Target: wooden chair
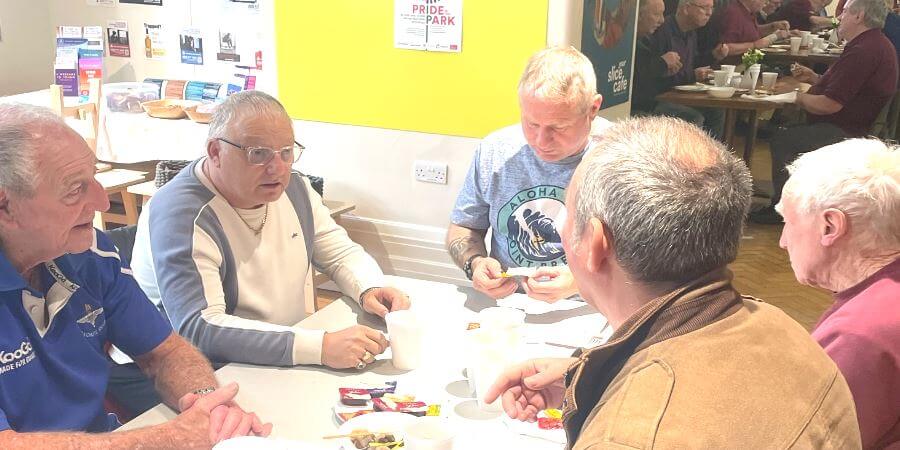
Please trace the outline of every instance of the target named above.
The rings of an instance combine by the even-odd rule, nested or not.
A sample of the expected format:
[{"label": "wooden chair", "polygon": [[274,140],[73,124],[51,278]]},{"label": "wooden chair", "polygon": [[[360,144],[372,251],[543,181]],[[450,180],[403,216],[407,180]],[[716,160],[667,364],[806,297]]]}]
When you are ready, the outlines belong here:
[{"label": "wooden chair", "polygon": [[[99,79],[91,79],[89,83],[89,94],[87,102],[69,106],[65,104],[62,87],[54,84],[50,86],[50,104],[52,109],[69,123],[78,132],[82,135],[90,148],[96,153],[100,126],[100,113],[101,83]],[[98,163],[99,172],[96,177],[110,197],[118,195],[122,198],[124,213],[99,212],[95,215],[94,226],[102,230],[106,229],[106,222],[116,223],[126,225],[136,225],[138,217],[137,204],[134,196],[126,191],[129,186],[140,183],[146,180],[147,176],[146,172],[123,169],[111,169],[109,165],[104,163]]]}]

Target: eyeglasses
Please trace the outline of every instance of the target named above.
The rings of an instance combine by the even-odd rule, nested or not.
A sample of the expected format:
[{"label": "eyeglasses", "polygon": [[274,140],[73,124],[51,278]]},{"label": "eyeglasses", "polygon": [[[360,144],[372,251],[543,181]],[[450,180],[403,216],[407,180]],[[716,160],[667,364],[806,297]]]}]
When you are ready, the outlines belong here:
[{"label": "eyeglasses", "polygon": [[217,139],[240,149],[246,152],[247,162],[252,165],[265,165],[269,163],[277,152],[283,162],[291,164],[298,161],[305,147],[294,140],[294,145],[284,147],[278,150],[266,147],[246,146],[242,146],[232,142],[224,138],[217,138]]},{"label": "eyeglasses", "polygon": [[710,12],[710,13],[714,10],[714,6],[713,5],[707,6],[703,6],[693,3],[689,3],[689,5],[693,6],[705,12]]}]

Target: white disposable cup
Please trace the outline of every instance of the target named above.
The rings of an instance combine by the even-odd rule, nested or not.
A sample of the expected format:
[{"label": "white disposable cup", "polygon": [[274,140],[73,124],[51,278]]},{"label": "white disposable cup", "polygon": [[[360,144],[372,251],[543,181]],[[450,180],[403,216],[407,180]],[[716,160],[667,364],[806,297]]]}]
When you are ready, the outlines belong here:
[{"label": "white disposable cup", "polygon": [[791,53],[798,53],[800,49],[801,45],[802,39],[801,37],[791,37],[790,40],[790,49]]},{"label": "white disposable cup", "polygon": [[409,310],[401,310],[388,313],[385,318],[390,339],[390,345],[392,352],[392,363],[397,369],[410,370],[417,368],[421,362],[424,327],[416,314]]},{"label": "white disposable cup", "polygon": [[752,65],[749,70],[750,79],[749,83],[748,88],[751,92],[755,90],[759,76],[761,70],[759,65]]},{"label": "white disposable cup", "polygon": [[479,323],[481,328],[508,328],[521,326],[524,322],[526,314],[523,310],[507,307],[489,307],[481,310],[478,314]]},{"label": "white disposable cup", "polygon": [[720,87],[725,86],[728,82],[729,74],[727,70],[716,70],[713,72],[714,76],[714,82],[715,86],[719,86]]},{"label": "white disposable cup", "polygon": [[811,49],[819,51],[823,49],[824,47],[825,40],[821,37],[817,37],[812,39]]},{"label": "white disposable cup", "polygon": [[730,83],[732,87],[739,88],[741,87],[743,77],[740,75],[735,75],[731,77],[731,79]]},{"label": "white disposable cup", "polygon": [[419,417],[412,423],[404,428],[404,448],[410,450],[451,450],[453,446],[453,442],[456,435],[456,430],[447,423],[446,419],[442,419],[437,417]]},{"label": "white disposable cup", "polygon": [[481,328],[469,331],[467,337],[468,358],[467,369],[467,375],[474,386],[478,406],[485,411],[501,411],[501,403],[499,399],[491,403],[485,403],[485,395],[507,367],[514,363],[518,347],[518,326],[509,328]]},{"label": "white disposable cup", "polygon": [[728,77],[726,78],[730,79],[734,74],[736,69],[736,65],[724,65],[724,64],[720,66],[721,70],[726,70],[728,73]]},{"label": "white disposable cup", "polygon": [[810,32],[808,31],[802,31],[800,32],[801,42],[801,47],[809,47],[810,42],[812,37]]},{"label": "white disposable cup", "polygon": [[767,90],[771,91],[774,87],[777,81],[778,73],[774,72],[762,72],[762,87]]}]

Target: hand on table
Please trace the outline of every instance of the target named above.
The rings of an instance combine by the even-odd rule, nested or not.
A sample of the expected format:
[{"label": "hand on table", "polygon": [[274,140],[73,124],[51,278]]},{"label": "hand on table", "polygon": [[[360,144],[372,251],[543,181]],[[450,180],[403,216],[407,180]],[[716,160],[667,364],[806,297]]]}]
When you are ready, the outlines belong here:
[{"label": "hand on table", "polygon": [[[781,31],[786,31],[786,32],[790,29],[790,25],[788,21],[784,20],[779,20],[781,21],[775,21],[770,24],[774,30]],[[784,37],[780,36],[778,37],[782,38]]]},{"label": "hand on table", "polygon": [[[778,40],[782,40],[791,37],[791,32],[786,29],[788,28],[783,28],[785,29],[777,29],[773,32]],[[786,21],[785,24],[787,23]]]},{"label": "hand on table", "polygon": [[184,395],[179,401],[180,415],[170,422],[175,440],[187,448],[192,448],[196,447],[207,448],[223,440],[234,437],[251,435],[265,437],[271,433],[272,427],[270,423],[263,424],[255,414],[243,411],[233,400],[238,391],[238,384],[231,383],[205,396],[191,393]]},{"label": "hand on table", "polygon": [[553,303],[563,298],[569,297],[578,293],[574,278],[569,268],[565,266],[561,267],[542,267],[538,268],[533,277],[526,278],[523,284],[525,292],[528,296],[537,300]]},{"label": "hand on table", "polygon": [[818,76],[813,70],[807,67],[797,63],[791,64],[791,74],[797,81],[814,84],[818,77]]},{"label": "hand on table", "polygon": [[729,46],[725,43],[721,43],[713,49],[712,52],[713,57],[718,61],[723,59],[728,56],[729,52]]},{"label": "hand on table", "polygon": [[337,332],[326,332],[323,338],[322,349],[322,364],[332,368],[341,369],[355,367],[361,362],[365,365],[374,361],[374,357],[384,352],[389,345],[388,341],[381,332],[362,325],[356,325]]},{"label": "hand on table", "polygon": [[389,312],[407,309],[410,307],[410,303],[409,296],[397,289],[392,287],[381,287],[368,290],[361,300],[361,305],[365,311],[383,317]]},{"label": "hand on table", "polygon": [[680,56],[677,52],[671,51],[661,55],[661,57],[667,65],[667,73],[670,75],[677,73],[683,66],[680,60]]},{"label": "hand on table", "polygon": [[472,277],[473,287],[477,290],[494,299],[504,298],[515,292],[518,288],[518,284],[513,277],[500,277],[503,270],[498,260],[488,257],[479,257],[474,260],[472,264]]},{"label": "hand on table", "polygon": [[502,406],[508,416],[515,419],[532,422],[536,421],[538,412],[544,409],[561,407],[562,402],[565,391],[564,378],[566,371],[577,358],[540,358],[526,361],[506,369],[485,394],[485,402],[490,403],[502,396]]},{"label": "hand on table", "polygon": [[708,77],[713,71],[708,65],[703,67],[699,67],[694,69],[695,78],[697,82],[702,82],[706,81]]}]

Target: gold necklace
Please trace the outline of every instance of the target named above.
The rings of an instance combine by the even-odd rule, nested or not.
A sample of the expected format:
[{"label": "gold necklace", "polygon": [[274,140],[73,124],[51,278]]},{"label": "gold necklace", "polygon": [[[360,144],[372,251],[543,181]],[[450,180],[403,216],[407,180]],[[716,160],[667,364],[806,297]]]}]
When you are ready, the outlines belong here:
[{"label": "gold necklace", "polygon": [[265,208],[264,215],[262,221],[258,228],[253,228],[243,217],[239,212],[238,215],[239,217],[248,229],[252,231],[255,235],[259,236],[261,232],[267,221],[268,211],[268,203],[266,203]]}]

